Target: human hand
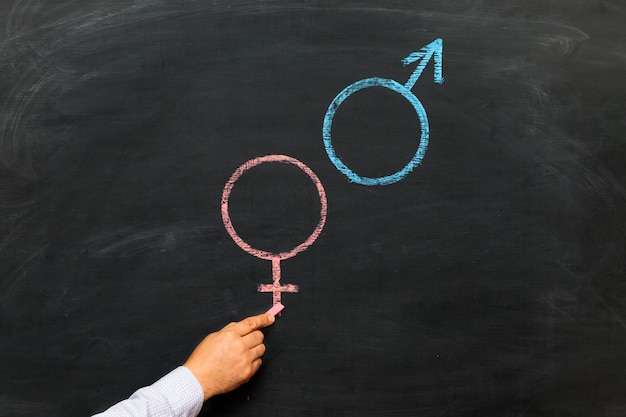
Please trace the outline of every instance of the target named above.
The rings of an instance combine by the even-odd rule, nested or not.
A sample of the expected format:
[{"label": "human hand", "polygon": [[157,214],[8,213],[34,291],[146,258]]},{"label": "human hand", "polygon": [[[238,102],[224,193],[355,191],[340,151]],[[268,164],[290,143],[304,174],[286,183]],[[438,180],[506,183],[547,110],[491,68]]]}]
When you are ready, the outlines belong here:
[{"label": "human hand", "polygon": [[275,320],[274,316],[266,314],[262,314],[255,316],[249,317],[239,322],[230,323],[219,331],[208,335],[195,349],[184,365],[193,373],[203,389],[205,401],[212,396],[228,392],[233,390],[249,380],[259,369],[262,362],[261,358],[267,349],[263,343],[264,335],[259,329],[272,325]]}]

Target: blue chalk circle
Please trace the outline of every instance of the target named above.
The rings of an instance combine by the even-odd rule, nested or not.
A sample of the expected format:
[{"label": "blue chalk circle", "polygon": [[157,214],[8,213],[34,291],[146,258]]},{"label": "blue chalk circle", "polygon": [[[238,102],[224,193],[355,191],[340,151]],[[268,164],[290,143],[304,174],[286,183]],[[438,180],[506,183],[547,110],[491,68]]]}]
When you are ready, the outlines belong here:
[{"label": "blue chalk circle", "polygon": [[[429,131],[428,119],[423,105],[411,91],[401,84],[391,79],[375,78],[368,78],[356,82],[350,85],[340,92],[331,103],[325,116],[323,126],[323,140],[326,151],[330,159],[339,171],[348,177],[351,182],[369,186],[376,185],[388,185],[399,181],[420,164],[425,154],[428,145]],[[399,171],[393,174],[386,176],[373,178],[361,176],[356,173],[347,166],[343,162],[336,154],[332,144],[331,133],[332,124],[337,108],[352,94],[362,89],[376,86],[385,87],[400,94],[411,103],[420,120],[421,134],[419,145],[415,154],[411,160]]]},{"label": "blue chalk circle", "polygon": [[[411,54],[402,61],[406,65],[418,61],[417,67],[405,85],[400,84],[396,80],[374,77],[361,80],[354,83],[343,89],[333,100],[329,106],[324,118],[322,133],[325,149],[331,161],[339,171],[346,175],[351,182],[367,186],[392,184],[401,180],[420,164],[425,155],[429,141],[429,126],[427,114],[421,102],[411,91],[429,60],[434,56],[434,83],[443,83],[442,68],[442,53],[443,43],[441,39],[437,39],[418,51]],[[367,177],[359,175],[348,167],[337,155],[333,147],[331,134],[333,119],[339,106],[351,95],[363,89],[371,87],[383,87],[398,93],[412,105],[420,121],[421,134],[418,148],[416,152],[408,163],[400,170],[390,175],[379,177]]]}]

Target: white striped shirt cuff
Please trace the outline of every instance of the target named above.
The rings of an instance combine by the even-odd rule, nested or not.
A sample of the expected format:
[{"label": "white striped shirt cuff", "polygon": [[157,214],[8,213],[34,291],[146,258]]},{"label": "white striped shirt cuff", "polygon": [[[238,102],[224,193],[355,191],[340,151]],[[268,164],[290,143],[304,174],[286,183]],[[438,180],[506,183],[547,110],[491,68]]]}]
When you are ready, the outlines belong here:
[{"label": "white striped shirt cuff", "polygon": [[201,386],[191,371],[184,366],[180,366],[163,377],[150,386],[139,389],[130,398],[115,405],[104,412],[92,417],[197,417],[202,407],[204,396]]}]

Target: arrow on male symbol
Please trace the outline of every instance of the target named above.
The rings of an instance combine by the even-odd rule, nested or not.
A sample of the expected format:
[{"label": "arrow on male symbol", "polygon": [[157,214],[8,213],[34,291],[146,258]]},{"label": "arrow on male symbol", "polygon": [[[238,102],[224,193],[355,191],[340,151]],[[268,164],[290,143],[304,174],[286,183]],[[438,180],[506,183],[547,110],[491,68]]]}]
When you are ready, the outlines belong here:
[{"label": "arrow on male symbol", "polygon": [[410,91],[421,75],[424,69],[432,57],[434,56],[434,82],[439,84],[443,83],[442,68],[443,42],[442,38],[439,38],[420,49],[420,51],[412,53],[402,60],[404,66],[406,66],[417,61],[419,61],[418,65],[405,85],[405,86]]}]

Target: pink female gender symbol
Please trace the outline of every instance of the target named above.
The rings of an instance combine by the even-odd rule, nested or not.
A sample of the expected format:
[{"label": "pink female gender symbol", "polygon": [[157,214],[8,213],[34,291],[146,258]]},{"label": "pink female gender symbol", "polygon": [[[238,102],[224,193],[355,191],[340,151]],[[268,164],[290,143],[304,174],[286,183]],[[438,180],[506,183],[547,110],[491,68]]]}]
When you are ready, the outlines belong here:
[{"label": "pink female gender symbol", "polygon": [[[280,285],[281,271],[280,264],[282,260],[288,259],[305,250],[317,239],[323,229],[327,215],[327,203],[326,194],[320,180],[312,170],[297,159],[283,155],[269,155],[249,160],[240,166],[232,175],[224,187],[221,203],[221,213],[226,230],[237,245],[250,254],[261,259],[271,260],[273,284],[261,284],[257,287],[259,292],[273,292],[273,305],[280,303],[282,292],[296,293],[299,289],[297,285],[290,284]],[[305,241],[289,251],[278,253],[273,253],[253,248],[238,235],[233,226],[229,214],[228,200],[234,184],[241,176],[246,171],[265,162],[277,162],[295,165],[308,175],[316,187],[320,198],[321,207],[320,214],[320,220],[313,232]]]}]

